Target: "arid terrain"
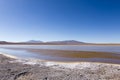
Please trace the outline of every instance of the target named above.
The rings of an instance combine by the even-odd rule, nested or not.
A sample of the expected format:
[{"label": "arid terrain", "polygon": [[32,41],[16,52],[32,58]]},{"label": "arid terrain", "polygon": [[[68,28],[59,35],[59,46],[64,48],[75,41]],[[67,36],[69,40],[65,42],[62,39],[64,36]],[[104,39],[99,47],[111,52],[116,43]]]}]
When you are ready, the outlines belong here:
[{"label": "arid terrain", "polygon": [[0,80],[119,80],[120,78],[120,65],[114,64],[96,63],[88,62],[70,63],[62,63],[52,62],[48,62],[37,60],[29,60],[31,59],[22,60],[15,58],[11,56],[7,55],[7,58],[5,55],[1,54],[0,55]]},{"label": "arid terrain", "polygon": [[120,80],[120,0],[0,0],[0,80]]}]

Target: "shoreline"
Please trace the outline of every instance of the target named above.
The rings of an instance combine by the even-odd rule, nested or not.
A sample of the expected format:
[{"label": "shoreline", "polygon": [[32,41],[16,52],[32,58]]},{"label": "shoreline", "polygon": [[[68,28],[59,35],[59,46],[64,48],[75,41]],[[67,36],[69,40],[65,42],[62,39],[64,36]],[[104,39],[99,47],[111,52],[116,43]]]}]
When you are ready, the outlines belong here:
[{"label": "shoreline", "polygon": [[[43,59],[42,62],[43,60],[45,61],[58,62],[63,63],[61,62],[68,63],[72,63],[70,62],[74,63],[77,62],[75,63],[82,62],[90,62],[99,63],[103,63],[107,64],[105,63],[111,64],[109,63],[114,64],[120,64],[119,59],[120,61],[120,55],[116,53],[108,52],[102,52],[88,51],[78,51],[70,50],[72,51],[68,50],[62,50],[48,49],[34,49],[20,48],[6,48],[4,49],[19,50],[24,50],[28,52],[29,54],[29,52],[33,54],[37,54],[39,57],[39,55],[48,56],[52,56],[53,58],[53,59],[45,59],[47,60]],[[55,59],[54,58],[55,57],[62,57],[58,59],[59,60]],[[67,58],[71,58],[73,59],[66,60],[65,61],[65,57],[67,59]],[[97,61],[93,60],[92,61],[92,57],[94,60],[94,58],[98,59]],[[85,59],[81,61],[81,60],[78,59]],[[102,60],[102,59],[106,59],[107,60]]]},{"label": "shoreline", "polygon": [[[36,63],[34,64],[39,64],[39,62],[50,63],[55,64],[53,65],[58,65],[63,64],[61,65],[65,64],[69,64],[71,65],[84,63],[99,64],[101,64],[105,65],[103,64],[108,65],[115,65],[120,66],[120,64],[115,63],[111,63],[99,62],[95,62],[81,61],[71,62],[73,61],[69,62],[61,61],[52,61],[46,60],[36,59],[30,58],[26,59],[22,59],[15,56],[9,55],[10,54],[0,52],[0,54],[1,54],[6,57],[11,58],[16,60],[13,61],[18,62],[16,61],[20,62],[18,61],[22,62],[22,60],[27,62],[25,62],[25,63],[28,62],[32,62],[33,64]],[[24,62],[22,63],[24,64]]]},{"label": "shoreline", "polygon": [[26,60],[22,60],[16,57],[10,56],[12,55],[7,55],[3,53],[0,53],[0,79],[3,80],[81,80],[89,80],[87,79],[96,80],[119,80],[120,78],[120,65],[111,64],[99,63],[88,62],[70,63],[60,63],[56,62],[44,61],[30,59]]},{"label": "shoreline", "polygon": [[6,53],[0,52],[0,54],[3,54],[1,55],[5,56],[9,58],[16,59],[18,58],[15,56],[10,55]]}]

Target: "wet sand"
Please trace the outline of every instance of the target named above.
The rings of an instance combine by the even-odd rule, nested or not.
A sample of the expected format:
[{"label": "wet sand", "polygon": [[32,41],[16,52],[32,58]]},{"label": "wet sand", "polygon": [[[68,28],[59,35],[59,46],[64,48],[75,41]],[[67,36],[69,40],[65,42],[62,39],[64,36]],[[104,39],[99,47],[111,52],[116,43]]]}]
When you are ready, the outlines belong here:
[{"label": "wet sand", "polygon": [[[10,59],[9,54],[7,57],[1,54],[0,55],[0,79],[3,80],[119,80],[120,78],[120,65],[111,64],[99,63],[86,62],[72,63],[61,63],[47,62],[32,60],[19,60],[12,57]],[[34,63],[36,64],[33,64]]]}]

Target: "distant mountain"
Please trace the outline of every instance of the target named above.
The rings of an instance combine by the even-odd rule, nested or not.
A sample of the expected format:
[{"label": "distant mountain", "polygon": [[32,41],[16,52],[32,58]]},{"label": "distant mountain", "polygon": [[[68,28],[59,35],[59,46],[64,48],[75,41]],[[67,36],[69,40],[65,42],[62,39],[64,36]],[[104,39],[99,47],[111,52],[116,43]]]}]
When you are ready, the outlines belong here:
[{"label": "distant mountain", "polygon": [[83,44],[87,44],[87,43],[74,40],[70,40],[60,41],[55,41],[45,42],[37,40],[28,40],[30,41],[22,42],[12,42],[0,41],[0,44],[19,44],[24,45],[25,44],[30,45],[34,44],[35,45],[76,45]]},{"label": "distant mountain", "polygon": [[26,42],[23,43],[28,43],[26,44],[31,43],[38,44],[36,43],[43,44],[60,44],[64,45],[65,44],[69,45],[70,43],[70,45],[74,44],[72,45],[82,44],[86,44],[83,42],[78,41],[74,40],[70,40],[60,41],[55,41],[45,42],[37,40],[30,40]]},{"label": "distant mountain", "polygon": [[37,40],[28,40],[30,41],[22,42],[10,42],[4,41],[0,41],[0,45],[120,45],[120,43],[87,43],[74,40],[69,40],[59,41],[55,41],[45,42]]},{"label": "distant mountain", "polygon": [[4,41],[0,41],[0,44],[5,44],[9,42]]},{"label": "distant mountain", "polygon": [[25,43],[43,43],[43,41],[35,40],[30,40]]},{"label": "distant mountain", "polygon": [[64,41],[55,41],[47,42],[45,43],[57,44],[85,44],[85,42],[82,42],[74,40],[66,40]]}]

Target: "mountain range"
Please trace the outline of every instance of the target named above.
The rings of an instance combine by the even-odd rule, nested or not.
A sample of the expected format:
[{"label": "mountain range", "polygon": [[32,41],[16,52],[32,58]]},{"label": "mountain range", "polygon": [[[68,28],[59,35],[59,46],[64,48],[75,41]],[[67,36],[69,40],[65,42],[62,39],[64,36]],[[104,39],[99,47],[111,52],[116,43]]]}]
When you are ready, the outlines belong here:
[{"label": "mountain range", "polygon": [[120,45],[120,43],[88,43],[74,40],[70,40],[58,41],[51,41],[45,42],[38,40],[28,40],[30,41],[20,42],[14,42],[0,41],[1,46],[2,45]]},{"label": "mountain range", "polygon": [[43,43],[43,41],[35,40],[28,40],[30,41],[26,41],[26,43]]},{"label": "mountain range", "polygon": [[0,44],[49,44],[53,45],[51,44],[60,45],[72,45],[83,44],[87,44],[85,42],[75,41],[77,40],[72,40],[58,41],[53,41],[45,42],[37,40],[28,40],[30,41],[22,42],[12,42],[0,41]]},{"label": "mountain range", "polygon": [[82,42],[74,40],[66,40],[64,41],[57,41],[45,42],[47,43],[60,44],[85,44],[85,42]]}]

